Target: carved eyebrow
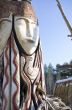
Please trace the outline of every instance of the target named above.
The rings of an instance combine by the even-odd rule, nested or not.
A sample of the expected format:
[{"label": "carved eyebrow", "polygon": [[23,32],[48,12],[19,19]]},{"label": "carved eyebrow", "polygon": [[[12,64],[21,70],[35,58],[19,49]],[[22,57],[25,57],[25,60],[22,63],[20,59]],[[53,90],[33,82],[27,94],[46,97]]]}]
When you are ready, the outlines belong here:
[{"label": "carved eyebrow", "polygon": [[11,22],[11,20],[6,18],[2,18],[1,20],[0,18],[0,22],[6,21]]},{"label": "carved eyebrow", "polygon": [[[29,23],[34,24],[37,24],[37,22],[35,22],[25,17],[18,17],[20,18],[16,18],[16,22],[17,21],[21,19],[23,19]],[[30,21],[31,22],[29,22],[29,21]]]}]

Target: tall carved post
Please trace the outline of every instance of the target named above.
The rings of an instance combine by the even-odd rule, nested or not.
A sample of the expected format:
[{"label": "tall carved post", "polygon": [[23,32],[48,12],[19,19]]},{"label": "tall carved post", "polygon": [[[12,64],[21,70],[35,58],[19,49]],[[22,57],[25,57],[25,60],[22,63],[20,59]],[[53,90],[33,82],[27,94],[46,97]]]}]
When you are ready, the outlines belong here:
[{"label": "tall carved post", "polygon": [[[38,107],[40,102],[38,95],[38,91],[37,88],[39,84],[44,91],[45,89],[45,83],[43,65],[42,58],[42,54],[40,42],[39,33],[39,27],[38,20],[33,9],[31,4],[31,0],[15,1],[4,0],[0,0],[0,65],[0,80],[2,77],[1,83],[2,99],[1,97],[2,102],[1,109],[4,110],[37,110]],[[43,97],[42,95],[41,97]]]},{"label": "tall carved post", "polygon": [[[65,104],[62,104],[60,99],[60,102],[59,103],[59,99],[49,98],[46,95],[45,86],[44,71],[43,69],[42,54],[40,42],[39,33],[39,26],[37,17],[36,17],[33,9],[31,4],[31,0],[18,1],[16,0],[13,1],[9,0],[0,0],[0,110],[48,110],[48,106],[46,105],[49,105],[49,109],[50,108],[54,110],[59,110],[57,109],[62,107],[61,106],[65,108]],[[67,109],[65,110],[69,110],[71,109]],[[58,104],[57,101],[57,99],[58,100]]]}]

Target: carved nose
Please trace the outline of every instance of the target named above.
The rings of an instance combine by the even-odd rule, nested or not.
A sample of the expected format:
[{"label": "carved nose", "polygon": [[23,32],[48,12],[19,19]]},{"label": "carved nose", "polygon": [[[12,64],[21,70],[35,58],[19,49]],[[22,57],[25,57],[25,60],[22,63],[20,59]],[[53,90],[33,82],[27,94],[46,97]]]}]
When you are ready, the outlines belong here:
[{"label": "carved nose", "polygon": [[26,29],[27,27],[26,31],[28,31],[26,33],[27,37],[32,37],[30,31],[30,23],[26,23]]}]

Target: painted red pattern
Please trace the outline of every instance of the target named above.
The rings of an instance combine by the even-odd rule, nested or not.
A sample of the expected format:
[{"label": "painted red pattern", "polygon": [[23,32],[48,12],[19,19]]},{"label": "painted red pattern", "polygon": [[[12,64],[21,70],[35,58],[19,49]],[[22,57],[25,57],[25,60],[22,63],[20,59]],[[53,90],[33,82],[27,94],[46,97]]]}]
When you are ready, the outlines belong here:
[{"label": "painted red pattern", "polygon": [[[15,65],[15,70],[13,78],[13,82],[14,82],[17,88],[13,96],[12,102],[13,104],[13,110],[19,110],[19,109],[16,103],[16,99],[19,89],[19,85],[16,78],[18,67],[16,60],[17,54],[15,47],[14,39],[11,40],[12,46],[12,47],[14,54],[13,64]],[[12,37],[13,37],[13,36],[12,35]]]},{"label": "painted red pattern", "polygon": [[[5,52],[5,56],[6,60],[7,60],[5,69],[3,70],[5,70],[4,73],[6,80],[5,84],[3,88],[3,92],[5,91],[7,84],[8,86],[9,80],[9,76],[7,71],[9,64],[9,58],[7,52],[8,54],[9,48],[10,40],[9,38]],[[7,102],[6,94],[4,93],[3,94],[3,99],[4,105],[3,106],[3,110],[6,110]]]},{"label": "painted red pattern", "polygon": [[31,103],[31,83],[29,79],[25,73],[23,73],[25,72],[21,73],[21,75],[23,79],[26,83],[28,87],[27,93],[28,91],[27,96],[27,98],[26,98],[23,110],[29,110],[30,104],[28,107],[28,102],[30,101]]}]

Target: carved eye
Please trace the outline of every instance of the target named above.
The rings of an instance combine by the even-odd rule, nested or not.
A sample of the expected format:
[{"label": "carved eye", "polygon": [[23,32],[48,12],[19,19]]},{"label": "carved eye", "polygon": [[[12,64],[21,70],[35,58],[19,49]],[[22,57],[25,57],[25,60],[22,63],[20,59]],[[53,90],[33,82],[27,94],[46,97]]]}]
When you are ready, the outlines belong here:
[{"label": "carved eye", "polygon": [[0,23],[0,29],[2,29],[6,27],[9,22],[12,22],[10,20],[6,19],[5,20],[1,20]]}]

